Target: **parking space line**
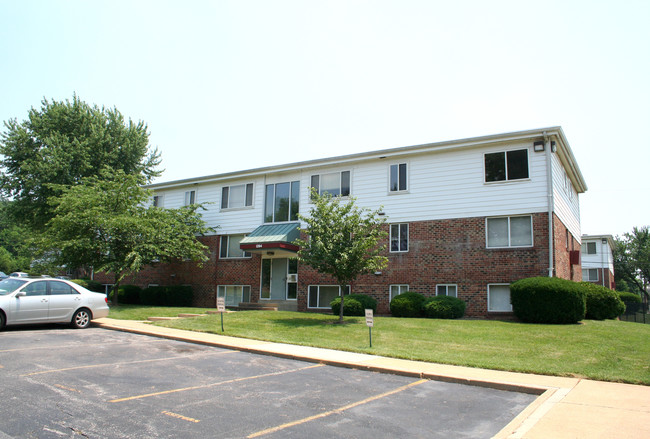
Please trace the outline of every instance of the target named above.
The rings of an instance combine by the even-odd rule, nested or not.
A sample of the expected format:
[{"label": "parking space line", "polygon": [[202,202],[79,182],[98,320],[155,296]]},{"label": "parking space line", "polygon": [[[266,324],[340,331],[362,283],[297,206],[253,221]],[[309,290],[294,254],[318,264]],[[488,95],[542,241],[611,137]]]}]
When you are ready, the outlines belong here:
[{"label": "parking space line", "polygon": [[182,415],[167,411],[162,411],[163,414],[186,421],[195,423],[199,423],[201,421],[196,419],[188,417]]},{"label": "parking space line", "polygon": [[61,389],[73,392],[81,393],[79,390],[62,385],[58,384],[55,384],[54,386]]},{"label": "parking space line", "polygon": [[324,366],[324,364],[318,364],[289,370],[275,372],[259,375],[247,377],[237,378],[220,382],[205,385],[174,389],[152,393],[121,398],[110,400],[107,402],[111,403],[115,403],[127,401],[168,394],[207,388],[254,379],[280,375]]},{"label": "parking space line", "polygon": [[400,392],[407,389],[421,384],[428,381],[427,379],[422,379],[417,381],[390,391],[377,395],[343,406],[339,408],[301,419],[263,430],[250,434],[247,439],[255,438],[280,431],[291,427],[329,416],[333,414],[337,414],[349,409],[386,397]]},{"label": "parking space line", "polygon": [[[41,346],[22,348],[8,349],[0,350],[0,353],[4,353],[24,351],[37,350],[45,349],[49,350],[60,349],[74,349],[78,348],[78,345],[44,345],[46,346]],[[112,346],[129,345],[133,342],[120,342],[118,343],[111,343]],[[155,340],[147,341],[148,344],[155,343],[163,343],[168,340],[161,339],[159,340]]]},{"label": "parking space line", "polygon": [[[178,359],[192,358],[195,355],[186,355],[180,356],[161,358],[131,361],[129,362],[113,363],[108,363],[92,365],[77,366],[68,368],[56,369],[35,372],[19,375],[23,377],[30,376],[60,372],[82,369],[102,367],[118,366],[150,362],[163,361]],[[221,355],[233,353],[237,353],[239,351],[225,351],[216,353],[209,355]]]}]

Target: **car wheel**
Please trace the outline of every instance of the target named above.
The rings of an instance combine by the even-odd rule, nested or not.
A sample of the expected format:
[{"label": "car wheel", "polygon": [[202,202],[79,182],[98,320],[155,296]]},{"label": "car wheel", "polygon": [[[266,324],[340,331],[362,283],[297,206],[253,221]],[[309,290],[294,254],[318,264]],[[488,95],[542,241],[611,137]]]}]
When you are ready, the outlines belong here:
[{"label": "car wheel", "polygon": [[4,313],[0,311],[0,330],[2,330],[4,328],[5,324],[5,318]]},{"label": "car wheel", "polygon": [[81,329],[86,328],[89,324],[91,320],[91,312],[87,309],[83,308],[78,310],[77,310],[73,316],[71,324],[74,328]]}]

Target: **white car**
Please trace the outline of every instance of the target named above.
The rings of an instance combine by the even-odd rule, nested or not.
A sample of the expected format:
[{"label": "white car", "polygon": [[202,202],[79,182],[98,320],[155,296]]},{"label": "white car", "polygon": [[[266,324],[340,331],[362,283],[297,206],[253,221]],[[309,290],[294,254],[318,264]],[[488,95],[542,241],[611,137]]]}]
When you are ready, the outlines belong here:
[{"label": "white car", "polygon": [[69,323],[76,328],[86,328],[92,319],[106,317],[109,312],[107,296],[104,294],[92,292],[70,281],[51,278],[38,278],[11,277],[0,281],[0,329],[6,325],[11,325],[45,323]]}]

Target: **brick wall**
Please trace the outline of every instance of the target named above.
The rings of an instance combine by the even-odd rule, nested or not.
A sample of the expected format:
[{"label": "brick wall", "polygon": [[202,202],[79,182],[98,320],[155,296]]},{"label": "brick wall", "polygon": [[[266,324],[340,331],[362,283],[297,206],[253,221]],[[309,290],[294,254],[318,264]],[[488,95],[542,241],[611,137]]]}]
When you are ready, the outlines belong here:
[{"label": "brick wall", "polygon": [[[510,249],[486,249],[485,217],[417,222],[409,223],[409,251],[405,253],[385,253],[389,260],[388,266],[379,275],[371,274],[360,276],[352,285],[352,292],[372,295],[378,302],[378,314],[389,314],[389,286],[393,284],[408,284],[410,290],[434,297],[436,284],[456,284],[459,298],[467,302],[466,316],[489,316],[487,309],[487,285],[491,283],[510,283],[522,278],[548,275],[548,222],[546,213],[533,214],[533,247]],[[243,259],[219,259],[219,236],[200,238],[210,248],[210,259],[200,267],[190,262],[181,262],[170,264],[157,264],[124,281],[144,287],[151,283],[163,285],[187,284],[194,288],[194,306],[216,307],[216,285],[251,285],[251,302],[259,301],[261,259],[259,255]],[[566,227],[554,216],[556,276],[581,280],[580,266],[569,266],[566,238]],[[300,264],[298,274],[298,309],[302,311],[313,311],[307,307],[309,285],[336,285],[334,280],[315,271],[309,267]],[[570,235],[569,247],[579,249],[577,241]]]}]

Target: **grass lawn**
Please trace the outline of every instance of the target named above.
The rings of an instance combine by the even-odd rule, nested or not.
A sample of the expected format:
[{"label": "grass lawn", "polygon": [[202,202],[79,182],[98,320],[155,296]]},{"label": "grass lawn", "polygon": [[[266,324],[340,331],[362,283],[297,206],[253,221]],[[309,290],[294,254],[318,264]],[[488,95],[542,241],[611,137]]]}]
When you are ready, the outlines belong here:
[{"label": "grass lawn", "polygon": [[[582,377],[600,380],[650,385],[650,325],[610,320],[604,321],[586,320],[576,325],[550,325],[481,320],[448,320],[375,317],[373,332],[373,348],[368,347],[368,330],[363,317],[347,317],[344,325],[335,324],[338,318],[331,315],[275,311],[239,311],[224,314],[224,335],[366,353],[406,359],[484,368],[552,375]],[[149,316],[174,316],[180,313],[199,313],[208,310],[200,308],[172,308],[121,306],[112,308],[109,317],[119,319],[145,319]],[[221,334],[220,315],[159,322],[155,325]]]}]

